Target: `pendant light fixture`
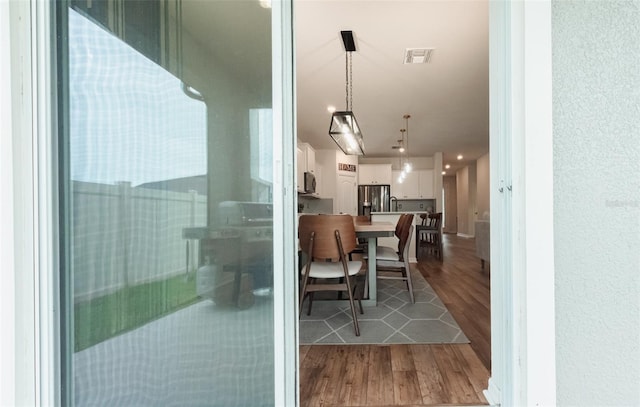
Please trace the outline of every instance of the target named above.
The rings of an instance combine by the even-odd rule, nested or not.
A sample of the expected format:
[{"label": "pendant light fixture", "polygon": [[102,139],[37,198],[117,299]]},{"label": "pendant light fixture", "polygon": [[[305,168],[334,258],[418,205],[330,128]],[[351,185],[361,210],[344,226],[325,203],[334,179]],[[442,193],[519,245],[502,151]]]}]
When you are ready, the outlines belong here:
[{"label": "pendant light fixture", "polygon": [[402,117],[405,119],[405,128],[400,130],[402,135],[401,140],[401,144],[404,148],[400,152],[399,159],[399,163],[401,171],[398,178],[398,182],[402,183],[406,177],[412,170],[412,166],[411,162],[409,158],[409,139],[408,120],[411,116],[407,114]]},{"label": "pendant light fixture", "polygon": [[364,155],[364,146],[362,134],[352,111],[352,99],[351,95],[352,87],[352,52],[357,50],[356,49],[352,31],[340,31],[346,54],[345,62],[346,68],[346,109],[343,111],[335,111],[332,115],[329,132],[329,134],[344,153],[348,155]]},{"label": "pendant light fixture", "polygon": [[401,138],[402,139],[398,140],[400,148],[398,148],[399,154],[398,159],[399,157],[399,166],[402,170],[398,178],[398,183],[403,183],[404,180],[406,176],[406,172],[404,170],[404,162],[405,164],[404,155],[405,150],[406,152],[405,145],[405,136],[406,129],[400,129],[401,134]]},{"label": "pendant light fixture", "polygon": [[412,170],[412,166],[411,162],[409,158],[409,118],[412,117],[408,114],[406,114],[402,117],[405,119],[406,139],[406,160],[404,164],[403,170],[407,173],[411,172]]}]

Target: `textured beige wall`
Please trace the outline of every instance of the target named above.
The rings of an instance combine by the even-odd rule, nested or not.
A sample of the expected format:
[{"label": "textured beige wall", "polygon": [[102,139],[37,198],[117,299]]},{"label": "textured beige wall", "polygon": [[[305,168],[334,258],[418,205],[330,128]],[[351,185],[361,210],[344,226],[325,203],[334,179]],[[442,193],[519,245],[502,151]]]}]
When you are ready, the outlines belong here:
[{"label": "textured beige wall", "polygon": [[555,237],[557,406],[640,406],[640,68],[640,1],[552,1],[554,182],[554,225]]}]

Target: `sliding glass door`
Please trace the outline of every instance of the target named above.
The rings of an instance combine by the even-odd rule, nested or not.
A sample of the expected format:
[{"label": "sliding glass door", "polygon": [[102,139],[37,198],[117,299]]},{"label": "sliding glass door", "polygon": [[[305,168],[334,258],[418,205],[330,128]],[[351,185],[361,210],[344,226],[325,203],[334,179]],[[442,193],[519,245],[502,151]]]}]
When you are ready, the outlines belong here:
[{"label": "sliding glass door", "polygon": [[290,8],[283,2],[168,0],[126,1],[75,0],[56,3],[56,47],[58,75],[61,248],[61,398],[64,405],[145,406],[271,406],[290,400],[295,391],[295,327],[284,324],[296,301],[284,295],[293,279],[293,258],[283,246],[294,246],[292,177],[293,143],[291,112],[291,80]]}]

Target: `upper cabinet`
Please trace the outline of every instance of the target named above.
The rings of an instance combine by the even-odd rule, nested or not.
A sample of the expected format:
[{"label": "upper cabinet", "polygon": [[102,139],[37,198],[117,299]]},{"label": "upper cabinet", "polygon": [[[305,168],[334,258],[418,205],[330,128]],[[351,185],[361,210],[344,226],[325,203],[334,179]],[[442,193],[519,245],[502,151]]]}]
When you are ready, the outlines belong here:
[{"label": "upper cabinet", "polygon": [[307,172],[313,173],[317,178],[315,151],[312,146],[307,143],[299,143],[297,146],[297,192],[304,192],[304,173]]},{"label": "upper cabinet", "polygon": [[304,174],[306,167],[306,161],[303,149],[299,145],[297,148],[297,163],[296,180],[297,188],[296,188],[298,192],[304,192]]},{"label": "upper cabinet", "polygon": [[402,171],[393,171],[393,181],[391,189],[391,195],[399,199],[411,199],[419,197],[418,188],[418,171],[413,171],[408,173],[401,183],[399,180],[399,176]]},{"label": "upper cabinet", "polygon": [[391,194],[398,199],[431,199],[435,198],[433,187],[434,182],[433,177],[433,170],[416,170],[407,174],[405,178],[402,182],[399,182],[400,171],[393,171],[393,177],[392,181]]},{"label": "upper cabinet", "polygon": [[316,168],[315,150],[311,145],[307,143],[299,143],[298,146],[298,170],[304,172],[316,173]]},{"label": "upper cabinet", "polygon": [[384,185],[392,185],[392,171],[391,164],[360,164],[358,170],[358,184],[363,185],[377,184]]},{"label": "upper cabinet", "polygon": [[434,183],[434,170],[417,170],[418,176],[418,192],[419,198],[430,199],[435,198]]}]

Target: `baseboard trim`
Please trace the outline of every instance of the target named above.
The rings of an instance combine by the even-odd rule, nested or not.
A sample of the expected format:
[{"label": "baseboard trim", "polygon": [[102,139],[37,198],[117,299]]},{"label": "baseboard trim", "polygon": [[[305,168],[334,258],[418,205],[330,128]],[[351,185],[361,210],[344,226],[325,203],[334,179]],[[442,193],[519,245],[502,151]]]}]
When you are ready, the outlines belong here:
[{"label": "baseboard trim", "polygon": [[476,236],[472,235],[461,233],[460,234],[458,231],[457,236],[465,238],[473,238]]},{"label": "baseboard trim", "polygon": [[495,385],[495,381],[493,378],[489,378],[488,385],[488,389],[484,390],[483,393],[489,405],[494,406],[499,406],[501,401],[501,393],[499,388]]}]

